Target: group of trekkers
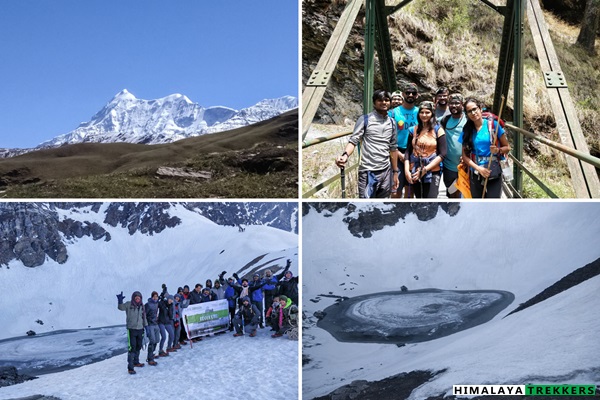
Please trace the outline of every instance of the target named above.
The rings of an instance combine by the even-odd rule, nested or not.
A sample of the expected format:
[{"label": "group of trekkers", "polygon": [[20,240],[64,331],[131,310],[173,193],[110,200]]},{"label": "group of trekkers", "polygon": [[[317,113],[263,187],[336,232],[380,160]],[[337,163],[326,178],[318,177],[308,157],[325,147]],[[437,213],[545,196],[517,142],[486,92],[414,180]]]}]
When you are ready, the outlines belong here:
[{"label": "group of trekkers", "polygon": [[[136,374],[134,367],[142,367],[146,364],[140,362],[139,358],[145,335],[148,339],[147,363],[152,366],[157,366],[156,357],[166,357],[188,343],[187,331],[183,329],[184,323],[182,311],[190,305],[219,300],[227,300],[229,312],[229,332],[235,330],[234,337],[244,336],[245,331],[251,337],[256,336],[258,328],[271,327],[273,338],[281,337],[287,333],[292,338],[297,339],[298,315],[298,278],[289,270],[292,261],[288,259],[285,269],[276,276],[270,269],[264,270],[262,278],[258,272],[254,273],[250,281],[246,277],[240,278],[236,272],[225,281],[226,270],[222,272],[214,283],[208,278],[204,287],[199,282],[191,292],[188,285],[179,288],[174,295],[169,294],[167,286],[163,283],[161,293],[153,291],[145,305],[142,300],[142,294],[138,291],[132,292],[131,301],[123,302],[125,297],[122,292],[116,295],[118,302],[118,309],[126,312],[126,325],[128,332],[128,374]],[[199,342],[200,337],[190,339]],[[289,333],[295,329],[294,337]]]},{"label": "group of trekkers", "polygon": [[419,94],[417,84],[408,83],[402,92],[398,91],[391,94],[385,90],[375,90],[373,97],[374,110],[358,119],[344,152],[335,159],[337,167],[344,168],[356,147],[360,144],[360,159],[358,175],[358,193],[360,198],[437,198],[441,179],[443,179],[448,198],[468,197],[473,198],[499,198],[502,190],[502,164],[506,164],[506,156],[511,150],[501,119],[486,111],[481,102],[473,98],[464,99],[460,93],[451,93],[443,86],[436,91],[434,101],[424,101],[417,105]]}]

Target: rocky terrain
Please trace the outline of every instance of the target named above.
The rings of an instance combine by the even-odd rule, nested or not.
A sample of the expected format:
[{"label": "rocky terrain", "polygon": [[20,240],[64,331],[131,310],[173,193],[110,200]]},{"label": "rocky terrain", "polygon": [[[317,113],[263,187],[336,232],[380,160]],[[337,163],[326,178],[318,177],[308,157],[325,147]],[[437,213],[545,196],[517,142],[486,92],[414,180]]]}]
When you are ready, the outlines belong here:
[{"label": "rocky terrain", "polygon": [[344,202],[324,203],[316,203],[303,203],[303,216],[306,216],[313,208],[317,213],[322,213],[326,216],[341,209],[345,210],[343,221],[348,227],[348,229],[354,236],[359,237],[367,238],[371,237],[373,232],[381,230],[387,226],[393,226],[410,214],[414,213],[420,221],[427,221],[435,218],[440,210],[451,216],[456,215],[460,210],[460,203],[443,203],[439,202],[433,203],[418,202],[406,203],[383,203],[384,207],[374,207],[368,210],[361,209],[357,211],[356,204]]},{"label": "rocky terrain", "polygon": [[[173,228],[181,222],[179,217],[169,215],[170,203],[148,203],[116,202],[106,205],[102,203],[0,203],[0,229],[3,239],[0,245],[0,265],[6,265],[12,260],[18,260],[28,267],[42,266],[47,257],[62,265],[68,258],[68,246],[71,241],[85,237],[106,241],[112,240],[111,236],[99,222],[90,222],[89,214],[101,214],[105,225],[126,229],[130,236],[137,232],[146,235],[156,235],[166,229]],[[266,225],[297,233],[298,228],[296,223],[297,205],[293,203],[187,203],[184,207],[205,217],[219,225],[233,226],[252,225]],[[59,210],[76,210],[81,214],[81,218],[77,220],[60,216]]]}]

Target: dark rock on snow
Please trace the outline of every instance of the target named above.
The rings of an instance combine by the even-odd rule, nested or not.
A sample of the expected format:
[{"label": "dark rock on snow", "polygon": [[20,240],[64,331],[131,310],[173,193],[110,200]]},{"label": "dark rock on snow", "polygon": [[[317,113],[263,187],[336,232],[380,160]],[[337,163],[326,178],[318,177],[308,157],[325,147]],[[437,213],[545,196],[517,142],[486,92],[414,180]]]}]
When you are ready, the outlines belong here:
[{"label": "dark rock on snow", "polygon": [[35,379],[37,378],[31,376],[23,375],[18,374],[17,369],[12,366],[0,366],[0,387],[10,386],[16,384],[22,383],[29,380]]}]

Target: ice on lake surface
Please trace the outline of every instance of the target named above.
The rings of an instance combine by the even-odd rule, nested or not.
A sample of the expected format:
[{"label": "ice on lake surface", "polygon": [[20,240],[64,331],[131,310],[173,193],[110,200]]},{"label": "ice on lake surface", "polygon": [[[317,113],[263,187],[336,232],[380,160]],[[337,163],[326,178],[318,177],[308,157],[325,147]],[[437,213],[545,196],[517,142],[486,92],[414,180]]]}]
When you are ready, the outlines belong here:
[{"label": "ice on lake surface", "polygon": [[109,358],[127,351],[127,331],[124,325],[110,327],[75,330],[63,330],[45,334],[0,340],[0,366],[15,366],[21,374],[36,375],[55,372],[67,369],[74,368]]},{"label": "ice on lake surface", "polygon": [[432,289],[423,289],[415,291],[377,293],[350,298],[328,307],[324,311],[326,316],[316,324],[331,333],[337,340],[347,342],[368,342],[404,344],[426,341],[449,335],[487,322],[513,302],[514,296],[511,292],[493,290],[459,291]]}]

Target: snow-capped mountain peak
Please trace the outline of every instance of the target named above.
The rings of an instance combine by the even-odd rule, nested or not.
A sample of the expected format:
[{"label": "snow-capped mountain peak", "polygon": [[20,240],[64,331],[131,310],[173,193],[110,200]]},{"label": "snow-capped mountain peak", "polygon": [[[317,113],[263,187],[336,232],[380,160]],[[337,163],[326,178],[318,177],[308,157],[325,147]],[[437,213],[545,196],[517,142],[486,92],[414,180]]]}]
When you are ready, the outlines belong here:
[{"label": "snow-capped mountain peak", "polygon": [[125,101],[131,101],[136,100],[136,97],[126,89],[123,89],[121,92],[117,93],[109,103],[117,103]]},{"label": "snow-capped mountain peak", "polygon": [[152,100],[139,99],[125,88],[118,93],[97,113],[89,121],[81,123],[75,130],[40,144],[36,149],[53,147],[84,142],[105,143],[124,142],[129,143],[152,144],[169,143],[186,138],[238,128],[269,119],[298,106],[296,97],[286,96],[276,99],[265,99],[255,105],[239,111],[228,107],[221,106],[205,108],[191,101],[187,96],[178,93]]}]

